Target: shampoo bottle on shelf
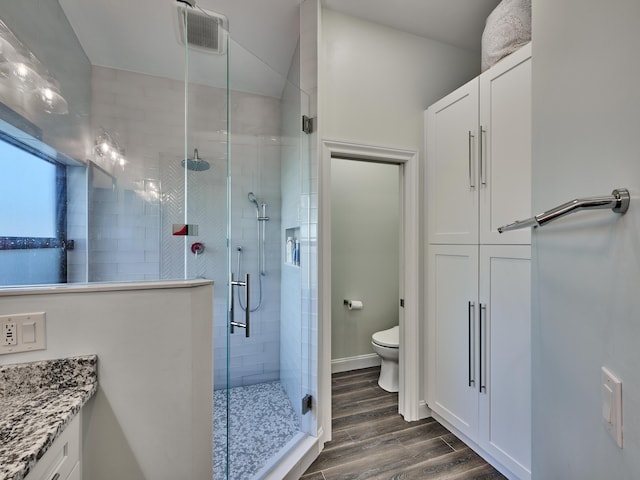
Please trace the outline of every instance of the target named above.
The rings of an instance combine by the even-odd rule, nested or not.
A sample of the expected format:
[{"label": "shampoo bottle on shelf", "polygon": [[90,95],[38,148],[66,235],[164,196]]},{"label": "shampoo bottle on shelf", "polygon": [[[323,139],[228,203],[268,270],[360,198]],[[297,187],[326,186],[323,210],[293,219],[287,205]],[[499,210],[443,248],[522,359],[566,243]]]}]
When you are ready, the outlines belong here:
[{"label": "shampoo bottle on shelf", "polygon": [[299,266],[300,266],[300,243],[296,238],[294,245],[294,250],[293,259],[294,265]]},{"label": "shampoo bottle on shelf", "polygon": [[294,253],[295,243],[292,236],[287,237],[287,238],[285,250],[285,263],[289,264],[293,264],[294,262],[294,256],[293,258]]}]

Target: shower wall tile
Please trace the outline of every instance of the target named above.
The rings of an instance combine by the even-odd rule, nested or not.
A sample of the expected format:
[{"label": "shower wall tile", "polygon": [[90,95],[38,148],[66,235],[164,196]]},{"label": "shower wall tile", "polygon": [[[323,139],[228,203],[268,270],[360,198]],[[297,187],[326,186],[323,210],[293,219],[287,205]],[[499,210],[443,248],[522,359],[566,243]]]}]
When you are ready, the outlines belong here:
[{"label": "shower wall tile", "polygon": [[[203,172],[187,172],[189,184],[189,221],[200,225],[200,234],[197,240],[205,243],[206,251],[198,258],[187,255],[187,275],[211,278],[216,282],[214,306],[215,332],[214,357],[221,360],[229,354],[234,367],[239,361],[244,370],[231,373],[242,384],[263,379],[275,380],[279,378],[281,242],[280,147],[280,99],[231,91],[231,127],[226,124],[226,91],[199,85],[189,85],[188,116],[188,154],[198,147],[200,156],[210,162],[211,168]],[[117,217],[114,229],[112,218],[108,224],[95,224],[92,230],[95,251],[102,253],[90,267],[94,278],[118,279],[135,277],[182,278],[185,268],[184,249],[193,239],[175,239],[170,232],[171,225],[184,219],[184,171],[179,162],[184,156],[184,84],[180,82],[95,66],[93,74],[93,102],[92,123],[96,132],[102,127],[114,133],[125,148],[129,163],[123,172],[113,172],[117,180],[117,192],[126,191],[130,209],[124,208],[127,201],[106,192],[99,192],[92,199],[93,214],[100,212]],[[257,222],[255,209],[247,200],[246,194],[252,190],[261,202],[267,203],[270,220],[267,224],[266,266],[268,275],[263,278],[263,306],[254,314],[255,336],[246,340],[241,332],[232,336],[230,351],[226,349],[226,207],[226,135],[230,135],[233,191],[232,208],[232,245],[243,245],[242,268],[257,279]],[[162,202],[150,202],[134,187],[143,179],[161,183]],[[216,368],[216,389],[226,385],[226,368]],[[258,287],[253,286],[253,297],[257,300]],[[234,254],[233,269],[237,266]],[[216,367],[225,365],[218,361]]]},{"label": "shower wall tile", "polygon": [[161,264],[160,263],[160,256],[159,251],[145,251],[144,254],[144,262],[147,263],[151,263],[157,265]]},{"label": "shower wall tile", "polygon": [[133,263],[140,262],[141,256],[138,252],[101,251],[94,251],[92,255],[92,263],[97,264],[116,264],[120,261],[126,263]]},{"label": "shower wall tile", "polygon": [[[135,250],[145,252],[145,255],[150,253],[159,255],[157,232],[155,232],[157,237],[153,238],[146,237],[143,239],[138,239],[126,238],[117,240],[117,249],[120,251],[126,251]],[[101,243],[99,241],[96,250],[103,250],[107,247],[100,248],[100,245],[104,245],[105,242]]]},{"label": "shower wall tile", "polygon": [[157,275],[159,266],[154,263],[147,263],[141,262],[139,263],[122,263],[118,265],[118,273],[125,275]]}]

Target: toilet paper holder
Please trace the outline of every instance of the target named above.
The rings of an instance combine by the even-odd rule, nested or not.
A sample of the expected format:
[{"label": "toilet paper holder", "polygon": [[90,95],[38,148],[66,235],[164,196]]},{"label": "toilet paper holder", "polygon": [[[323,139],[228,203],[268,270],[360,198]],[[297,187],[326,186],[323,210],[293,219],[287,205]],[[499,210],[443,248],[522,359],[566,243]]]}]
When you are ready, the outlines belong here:
[{"label": "toilet paper holder", "polygon": [[345,299],[344,298],[343,303],[350,310],[359,310],[363,308],[363,304],[362,301],[358,300],[351,300]]}]

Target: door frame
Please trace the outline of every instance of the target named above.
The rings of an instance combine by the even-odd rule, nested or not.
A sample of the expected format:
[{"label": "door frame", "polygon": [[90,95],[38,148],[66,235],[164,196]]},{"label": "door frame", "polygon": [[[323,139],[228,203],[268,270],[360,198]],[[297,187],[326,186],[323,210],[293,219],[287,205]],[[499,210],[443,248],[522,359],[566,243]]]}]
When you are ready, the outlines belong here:
[{"label": "door frame", "polygon": [[378,161],[401,166],[402,175],[401,196],[401,228],[402,236],[400,248],[400,297],[404,299],[404,313],[400,321],[400,339],[402,347],[400,351],[399,404],[399,413],[408,421],[418,420],[420,412],[420,340],[421,336],[419,319],[420,305],[420,237],[419,194],[420,178],[417,151],[387,147],[358,144],[325,139],[321,141],[319,196],[318,237],[320,242],[318,252],[318,281],[319,349],[320,353],[319,372],[319,386],[320,410],[318,419],[324,441],[331,440],[331,192],[331,160],[333,156],[358,160]]}]

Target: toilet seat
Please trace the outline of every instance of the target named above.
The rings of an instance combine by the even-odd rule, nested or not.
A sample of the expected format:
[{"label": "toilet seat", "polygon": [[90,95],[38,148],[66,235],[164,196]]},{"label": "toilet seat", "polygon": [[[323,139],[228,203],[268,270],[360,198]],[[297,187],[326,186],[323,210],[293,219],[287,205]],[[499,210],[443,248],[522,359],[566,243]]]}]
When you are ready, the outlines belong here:
[{"label": "toilet seat", "polygon": [[372,341],[378,345],[389,348],[399,348],[399,326],[394,326],[392,328],[374,333],[372,336]]}]

